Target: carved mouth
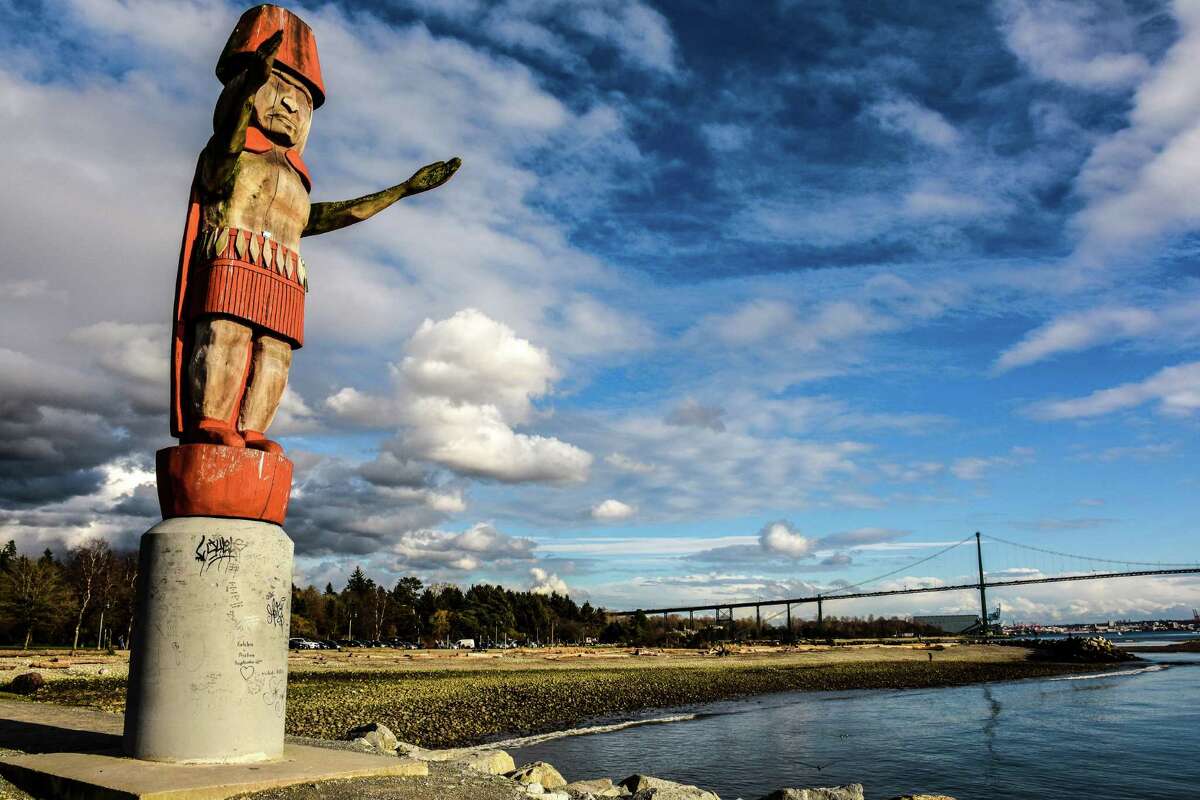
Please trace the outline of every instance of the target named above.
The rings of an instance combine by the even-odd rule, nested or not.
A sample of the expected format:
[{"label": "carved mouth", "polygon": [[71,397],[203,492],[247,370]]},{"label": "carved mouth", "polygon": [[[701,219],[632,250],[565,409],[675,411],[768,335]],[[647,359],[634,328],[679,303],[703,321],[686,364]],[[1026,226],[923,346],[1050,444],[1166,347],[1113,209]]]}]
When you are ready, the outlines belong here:
[{"label": "carved mouth", "polygon": [[285,125],[290,129],[294,130],[296,126],[294,122],[287,115],[280,113],[272,113],[267,115],[269,120],[277,121]]}]

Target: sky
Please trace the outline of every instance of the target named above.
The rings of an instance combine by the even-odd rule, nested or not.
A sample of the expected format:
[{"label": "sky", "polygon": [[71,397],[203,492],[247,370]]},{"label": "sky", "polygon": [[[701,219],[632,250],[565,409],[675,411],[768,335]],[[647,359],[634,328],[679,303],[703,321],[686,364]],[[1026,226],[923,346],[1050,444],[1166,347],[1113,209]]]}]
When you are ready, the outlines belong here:
[{"label": "sky", "polygon": [[[975,568],[970,545],[915,564],[976,531],[1017,544],[1123,562],[1197,562],[1196,498],[1200,487],[1200,202],[1200,2],[1015,0],[960,2],[725,2],[394,0],[291,4],[316,32],[327,92],[305,151],[317,200],[347,199],[404,180],[423,164],[460,155],[464,166],[445,188],[403,201],[365,224],[303,241],[310,275],[306,337],[273,429],[297,467],[286,530],[296,543],[296,581],[340,586],[356,564],[387,585],[400,576],[561,592],[613,609],[802,596],[890,573],[877,588],[961,582]],[[188,186],[220,88],[212,69],[242,7],[217,0],[0,0],[0,536],[29,553],[100,537],[127,548],[158,519],[152,453],[168,445],[168,321]],[[1040,621],[1189,616],[1200,603],[1200,579],[1127,579],[996,590],[1007,619]],[[830,604],[830,615],[976,611],[972,592]],[[1096,567],[991,541],[983,551],[993,578]]]}]

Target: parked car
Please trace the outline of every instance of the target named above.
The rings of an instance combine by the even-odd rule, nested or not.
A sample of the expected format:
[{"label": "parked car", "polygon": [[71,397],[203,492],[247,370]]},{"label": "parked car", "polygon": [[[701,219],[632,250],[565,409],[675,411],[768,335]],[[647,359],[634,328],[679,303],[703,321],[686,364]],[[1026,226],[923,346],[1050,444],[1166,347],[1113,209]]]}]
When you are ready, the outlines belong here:
[{"label": "parked car", "polygon": [[289,639],[289,649],[302,650],[319,649],[321,645],[302,637],[293,637]]}]

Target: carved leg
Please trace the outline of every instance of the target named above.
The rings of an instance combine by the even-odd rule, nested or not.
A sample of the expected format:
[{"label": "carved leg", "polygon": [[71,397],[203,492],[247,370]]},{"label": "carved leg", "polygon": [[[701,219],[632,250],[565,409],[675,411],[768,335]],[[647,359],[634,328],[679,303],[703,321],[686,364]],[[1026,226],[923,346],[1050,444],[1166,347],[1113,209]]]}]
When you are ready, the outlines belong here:
[{"label": "carved leg", "polygon": [[264,434],[274,418],[287,383],[292,353],[292,347],[283,340],[267,335],[260,335],[254,339],[250,378],[241,411],[240,427],[247,446],[273,453],[282,453],[282,448],[276,443],[265,438]]},{"label": "carved leg", "polygon": [[189,366],[190,394],[198,423],[188,440],[237,447],[244,447],[244,441],[237,431],[234,423],[245,386],[250,357],[251,330],[248,326],[223,318],[209,317],[197,321],[194,349]]}]

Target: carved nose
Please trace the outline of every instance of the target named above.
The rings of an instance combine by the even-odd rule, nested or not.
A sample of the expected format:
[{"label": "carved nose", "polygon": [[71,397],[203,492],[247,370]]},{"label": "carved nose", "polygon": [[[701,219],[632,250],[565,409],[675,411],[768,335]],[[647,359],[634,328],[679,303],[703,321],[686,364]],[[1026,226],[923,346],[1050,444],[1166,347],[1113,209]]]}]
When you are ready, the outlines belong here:
[{"label": "carved nose", "polygon": [[292,98],[285,96],[281,99],[281,103],[288,112],[294,113],[298,111],[298,106]]}]

